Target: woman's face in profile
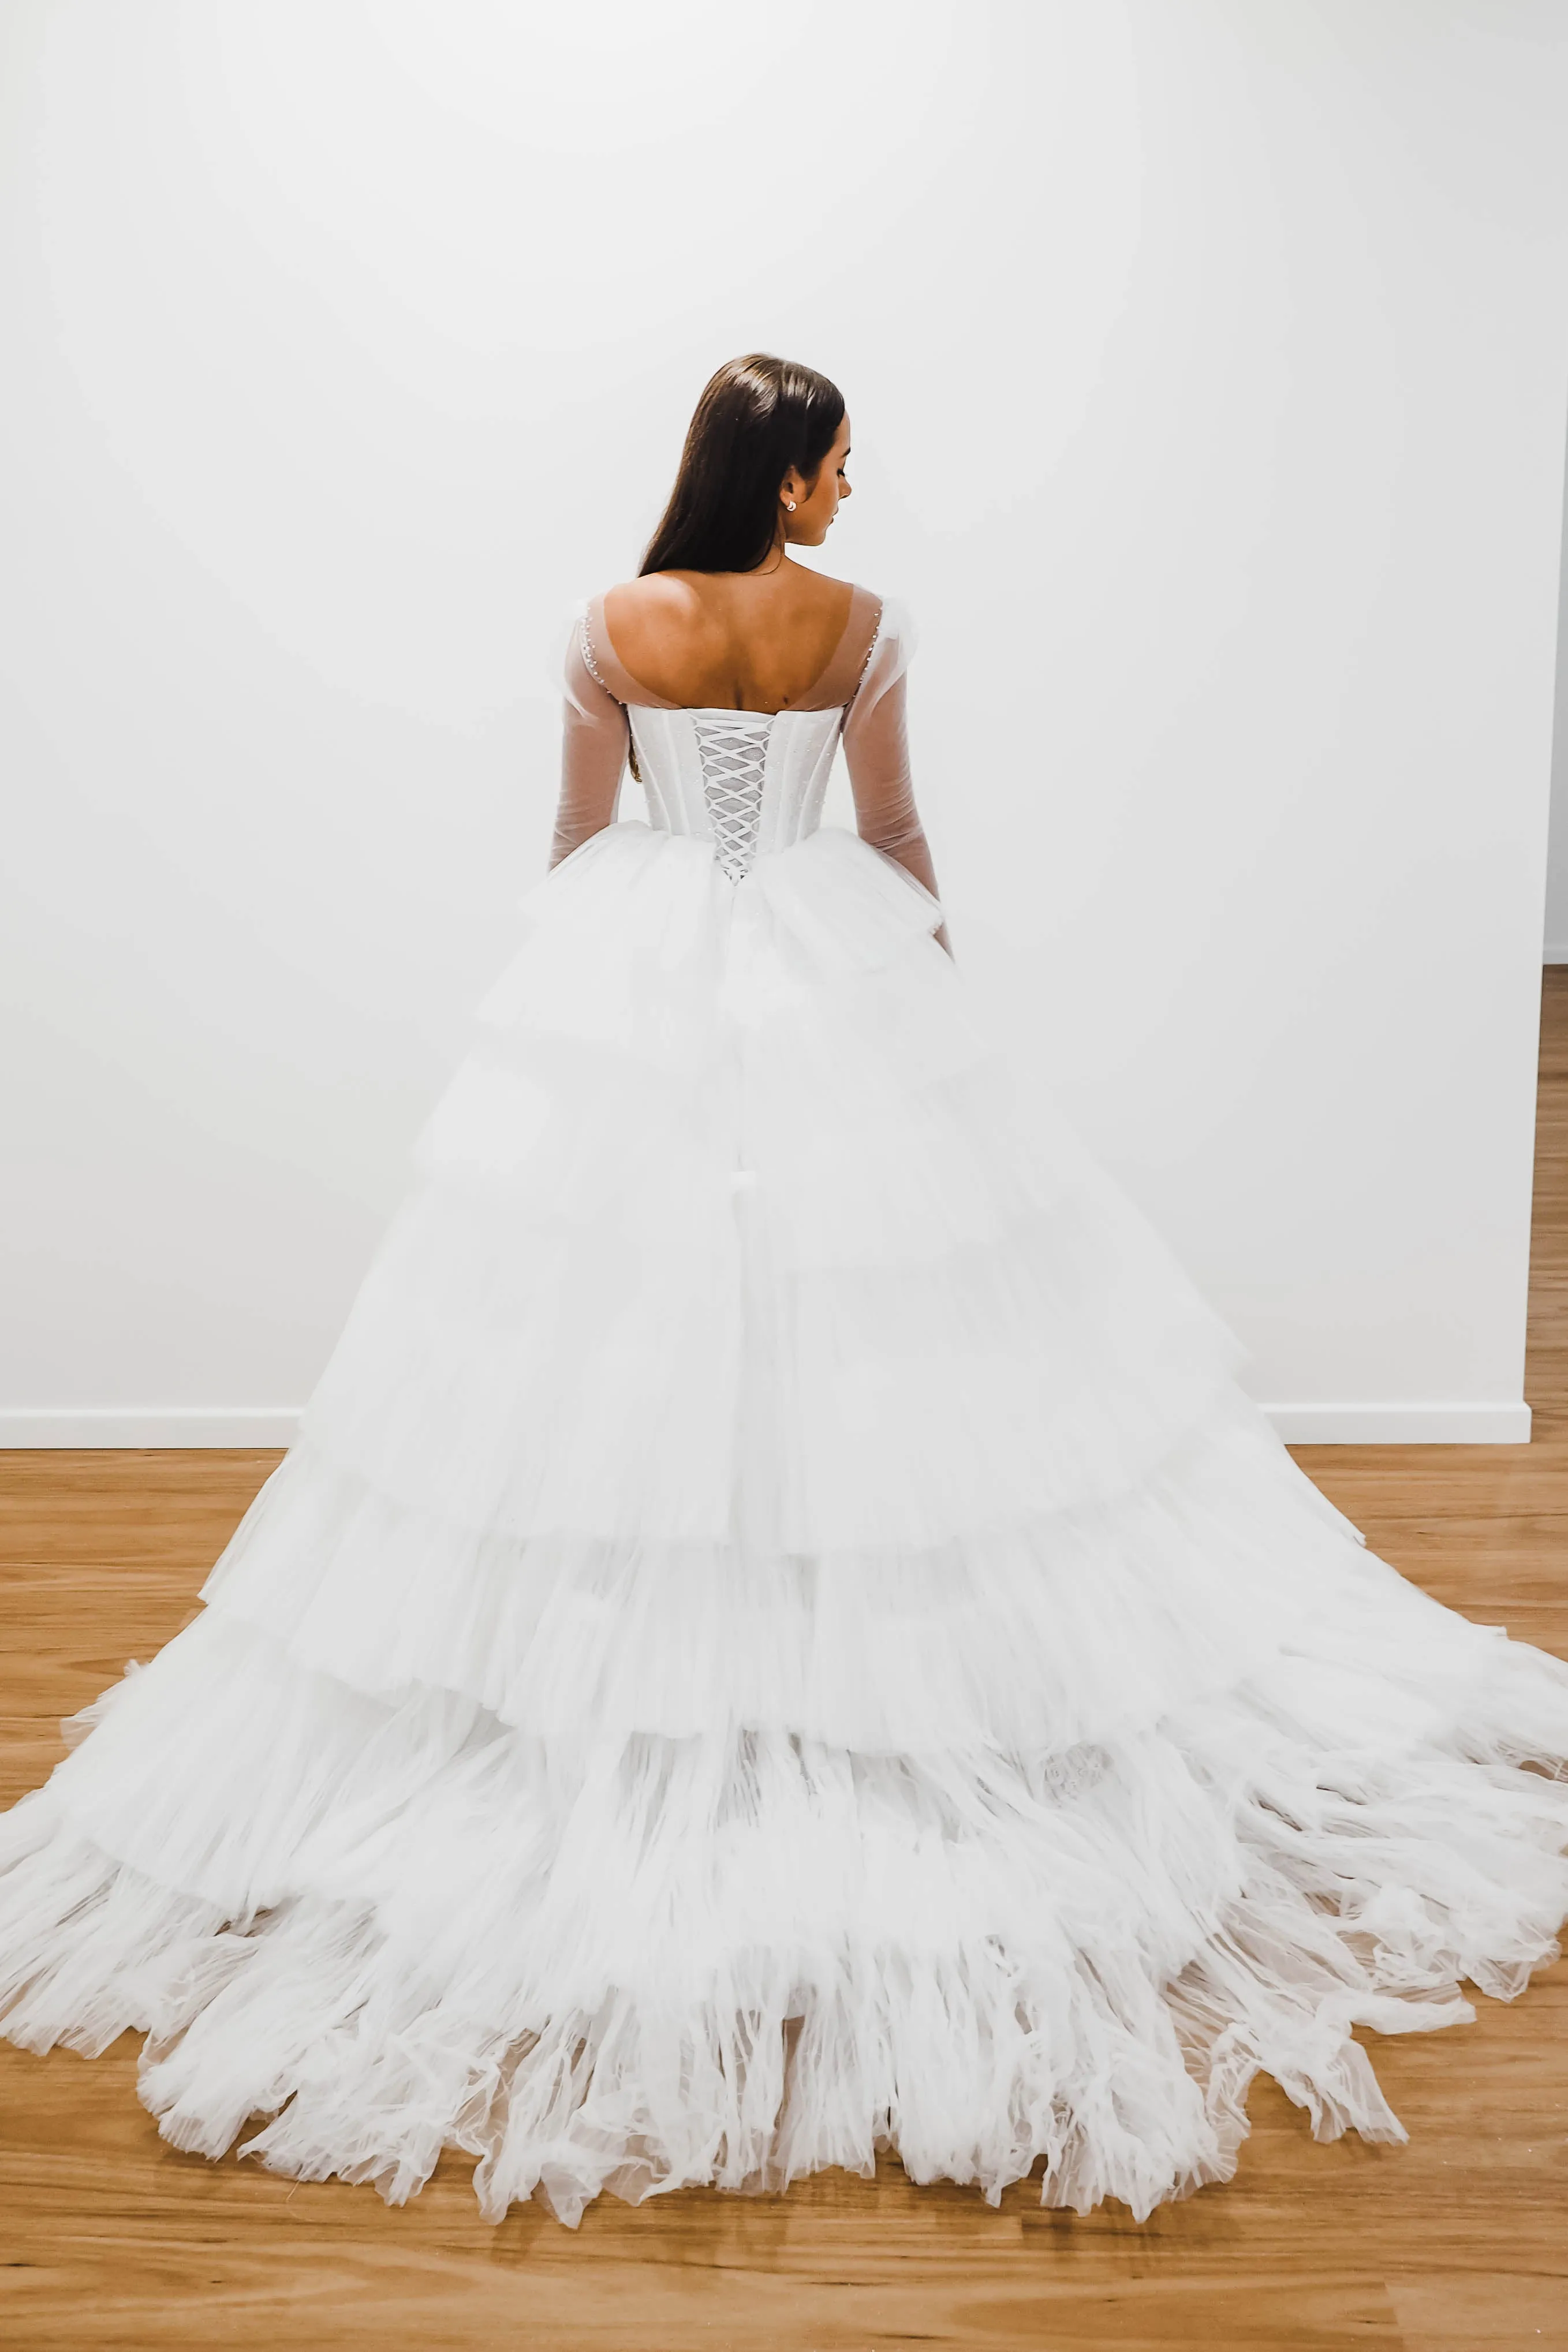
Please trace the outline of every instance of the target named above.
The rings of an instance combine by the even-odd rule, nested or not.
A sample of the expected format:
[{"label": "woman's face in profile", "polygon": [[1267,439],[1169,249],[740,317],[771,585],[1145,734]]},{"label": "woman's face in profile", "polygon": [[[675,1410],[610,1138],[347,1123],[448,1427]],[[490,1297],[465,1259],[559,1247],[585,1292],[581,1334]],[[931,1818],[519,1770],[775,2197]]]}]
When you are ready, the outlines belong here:
[{"label": "woman's face in profile", "polygon": [[846,470],[850,446],[850,421],[847,413],[819,469],[815,486],[806,496],[797,492],[795,512],[784,514],[786,539],[793,543],[821,545],[842,501],[853,493]]}]

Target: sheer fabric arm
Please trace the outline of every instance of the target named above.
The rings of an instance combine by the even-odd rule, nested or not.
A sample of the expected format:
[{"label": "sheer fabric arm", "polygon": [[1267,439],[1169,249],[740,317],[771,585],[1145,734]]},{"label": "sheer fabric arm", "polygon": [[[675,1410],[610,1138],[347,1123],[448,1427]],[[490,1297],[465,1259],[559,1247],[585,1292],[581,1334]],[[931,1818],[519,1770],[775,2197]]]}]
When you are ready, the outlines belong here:
[{"label": "sheer fabric arm", "polygon": [[[908,739],[905,672],[914,646],[908,618],[889,603],[845,722],[843,739],[860,838],[898,861],[934,897],[939,896],[932,859],[914,797]],[[952,954],[945,922],[935,935],[940,944]]]},{"label": "sheer fabric arm", "polygon": [[626,710],[590,669],[584,651],[582,619],[574,621],[566,650],[563,679],[564,693],[561,785],[550,859],[552,868],[594,835],[613,823],[630,739]]}]

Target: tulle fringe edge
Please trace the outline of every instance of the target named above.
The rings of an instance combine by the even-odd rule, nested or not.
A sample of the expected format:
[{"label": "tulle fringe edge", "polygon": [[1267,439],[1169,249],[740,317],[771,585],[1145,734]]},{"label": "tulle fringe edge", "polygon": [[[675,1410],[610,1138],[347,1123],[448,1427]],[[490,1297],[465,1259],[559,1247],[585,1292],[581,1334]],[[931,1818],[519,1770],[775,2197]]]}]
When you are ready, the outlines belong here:
[{"label": "tulle fringe edge", "polygon": [[[1116,2198],[1141,2221],[1160,2203],[1234,2176],[1254,2076],[1270,2074],[1325,2141],[1352,2129],[1371,2142],[1407,2138],[1351,2028],[1426,2032],[1474,2018],[1453,1973],[1475,1975],[1495,1997],[1512,1998],[1557,1950],[1542,1906],[1545,1881],[1493,1883],[1478,1907],[1475,1872],[1436,1953],[1417,1935],[1395,1960],[1385,1937],[1315,1908],[1280,1852],[1266,1859],[1178,1973],[1163,1982],[1102,1952],[1010,1958],[996,1937],[958,1934],[939,1949],[801,1954],[735,1953],[700,1998],[670,1985],[668,2000],[612,1987],[536,2021],[496,2030],[400,1964],[372,1910],[308,1896],[240,1921],[113,1864],[43,1803],[0,1880],[0,1951],[31,1950],[26,1969],[0,1970],[0,2032],[37,2053],[58,2043],[95,2056],[126,2029],[145,2032],[139,2094],[173,2146],[217,2159],[258,2117],[269,2117],[238,2149],[289,2178],[370,2183],[395,2206],[419,2191],[447,2146],[476,2157],[475,2194],[488,2221],[534,2197],[570,2227],[604,2189],[631,2203],[688,2185],[756,2194],[831,2167],[870,2177],[879,2151],[895,2151],[911,2180],[978,2186],[990,2204],[1039,2167],[1043,2204],[1083,2212]],[[1464,1948],[1479,1929],[1491,1955]]]}]

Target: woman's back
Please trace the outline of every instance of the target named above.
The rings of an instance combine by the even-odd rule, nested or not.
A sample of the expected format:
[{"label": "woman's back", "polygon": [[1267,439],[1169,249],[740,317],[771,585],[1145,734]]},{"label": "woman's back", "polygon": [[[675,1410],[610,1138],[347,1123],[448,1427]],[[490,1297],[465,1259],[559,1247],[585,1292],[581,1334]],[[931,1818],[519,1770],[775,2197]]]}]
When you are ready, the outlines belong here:
[{"label": "woman's back", "polygon": [[[845,582],[825,577],[788,560],[763,571],[744,573],[674,571],[649,574],[610,589],[601,601],[604,627],[619,665],[658,700],[679,707],[775,712],[802,702],[834,671],[846,667],[845,692],[850,691],[876,627],[876,600]],[[857,625],[865,645],[847,644]]]}]

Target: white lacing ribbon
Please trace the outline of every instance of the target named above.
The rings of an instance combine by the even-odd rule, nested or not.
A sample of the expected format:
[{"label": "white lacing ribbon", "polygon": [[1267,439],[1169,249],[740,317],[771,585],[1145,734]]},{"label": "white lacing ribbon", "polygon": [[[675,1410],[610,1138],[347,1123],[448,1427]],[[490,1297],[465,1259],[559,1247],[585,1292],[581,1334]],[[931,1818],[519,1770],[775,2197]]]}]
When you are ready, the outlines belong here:
[{"label": "white lacing ribbon", "polygon": [[694,719],[705,797],[713,836],[715,858],[729,879],[738,882],[749,870],[756,852],[772,714],[704,712]]}]

